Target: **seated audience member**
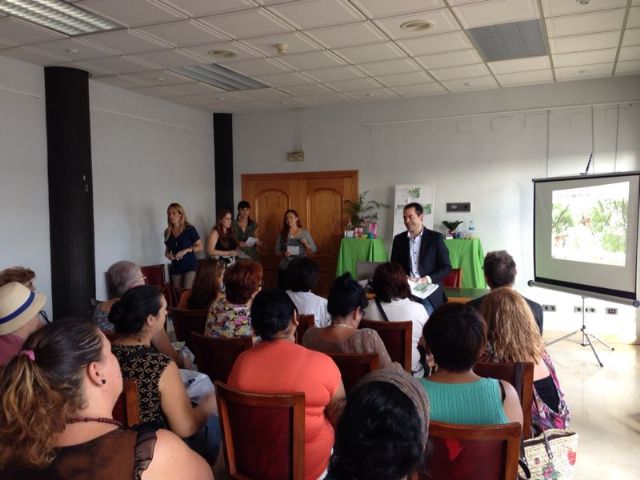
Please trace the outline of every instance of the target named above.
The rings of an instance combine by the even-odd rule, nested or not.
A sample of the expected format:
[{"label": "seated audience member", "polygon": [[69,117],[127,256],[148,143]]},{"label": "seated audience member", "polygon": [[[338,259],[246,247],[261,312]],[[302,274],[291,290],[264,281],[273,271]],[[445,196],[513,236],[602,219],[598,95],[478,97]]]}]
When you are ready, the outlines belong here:
[{"label": "seated audience member", "polygon": [[182,292],[177,308],[181,309],[196,310],[202,310],[207,309],[211,306],[212,302],[222,296],[221,291],[222,276],[224,271],[224,264],[218,260],[212,259],[199,260],[193,287]]},{"label": "seated audience member", "polygon": [[429,402],[425,392],[418,380],[402,370],[376,370],[363,377],[356,388],[346,396],[346,406],[336,428],[336,440],[330,462],[328,480],[406,480],[423,464],[429,421]]},{"label": "seated audience member", "polygon": [[[505,251],[498,251],[488,252],[485,257],[483,268],[487,284],[492,290],[496,288],[505,287],[513,288],[517,271],[515,262],[511,255]],[[530,308],[541,335],[543,331],[543,310],[541,305],[523,296],[522,297]],[[469,301],[468,305],[472,306],[480,311],[482,303],[486,295]]]},{"label": "seated audience member", "polygon": [[0,366],[4,365],[20,351],[25,340],[30,334],[42,326],[39,316],[39,312],[46,302],[46,295],[35,293],[21,283],[11,282],[0,287]]},{"label": "seated audience member", "polygon": [[[115,263],[109,267],[106,274],[107,288],[109,300],[97,304],[94,310],[93,316],[93,320],[102,331],[107,332],[114,332],[114,325],[109,319],[110,312],[114,304],[118,302],[125,292],[134,287],[144,285],[146,278],[142,273],[140,267],[136,264],[132,262],[124,260]],[[184,360],[172,346],[166,330],[162,329],[156,333],[151,343],[155,349],[169,356],[179,367],[184,368],[189,366],[184,364]]]},{"label": "seated audience member", "polygon": [[534,392],[540,411],[536,408],[535,401],[532,407],[532,428],[536,436],[544,429],[555,428],[563,429],[569,427],[570,413],[559,384],[558,378],[549,355],[544,348],[542,339],[530,309],[522,296],[507,287],[493,289],[486,297],[481,306],[481,312],[487,324],[487,349],[483,357],[484,361],[507,362],[534,362]]},{"label": "seated audience member", "polygon": [[34,279],[35,281],[35,272],[28,268],[17,266],[4,269],[5,270],[0,271],[0,287],[11,282],[19,282],[35,292]]},{"label": "seated audience member", "polygon": [[[368,302],[363,288],[353,279],[349,273],[346,273],[336,279],[331,289],[328,301],[328,308],[332,318],[331,323],[328,327],[322,328],[312,327],[306,331],[303,340],[303,345],[308,348],[327,353],[377,353],[379,358],[379,368],[391,368],[393,365],[385,346],[377,332],[371,329],[357,329],[363,316],[363,312]],[[293,261],[289,268],[293,267]]]},{"label": "seated audience member", "polygon": [[507,382],[489,378],[483,378],[474,373],[473,369],[486,345],[486,324],[475,309],[458,303],[443,304],[436,309],[423,329],[425,347],[430,363],[436,363],[435,373],[427,378],[420,379],[429,396],[432,420],[457,424],[475,424],[488,425],[515,422],[522,423],[523,417],[517,394],[513,386]]},{"label": "seated audience member", "polygon": [[251,323],[250,312],[252,299],[261,290],[263,270],[260,264],[252,261],[242,260],[227,268],[224,274],[225,296],[213,302],[209,311],[205,331],[205,335],[217,337],[255,336]]},{"label": "seated audience member", "polygon": [[277,289],[269,289],[261,292],[255,297],[251,309],[251,321],[256,334],[261,337],[262,342],[241,354],[236,361],[229,376],[228,383],[231,387],[248,392],[263,393],[274,393],[305,392],[305,480],[314,480],[319,479],[327,467],[329,456],[334,443],[334,430],[327,416],[327,410],[331,409],[336,402],[344,398],[344,390],[339,369],[330,358],[322,353],[309,350],[295,343],[295,331],[298,323],[294,304],[284,291]]},{"label": "seated audience member", "polygon": [[327,327],[332,320],[327,310],[327,299],[314,294],[311,290],[317,286],[320,270],[318,264],[308,257],[298,257],[290,261],[286,274],[288,287],[287,293],[290,297],[296,306],[298,313],[304,315],[313,314],[316,327]]},{"label": "seated audience member", "polygon": [[181,478],[204,480],[213,479],[210,467],[177,437],[167,430],[132,430],[125,428],[112,418],[112,410],[122,390],[122,379],[119,365],[111,350],[109,341],[91,322],[75,319],[62,319],[44,327],[28,337],[21,352],[5,368],[0,379],[0,389],[3,393],[0,411],[0,469],[3,479],[87,479],[102,480],[117,479],[155,480]]},{"label": "seated audience member", "polygon": [[412,321],[412,369],[414,374],[419,377],[423,377],[423,373],[418,346],[423,328],[429,317],[423,305],[412,300],[410,289],[404,269],[398,263],[388,262],[378,266],[374,273],[372,284],[375,295],[375,302],[370,302],[364,314],[365,318],[371,320],[406,321]]},{"label": "seated audience member", "polygon": [[213,464],[220,441],[218,417],[212,414],[216,411],[215,397],[213,392],[202,397],[199,405],[192,407],[176,364],[166,355],[157,351],[151,347],[151,340],[158,330],[163,330],[166,318],[166,300],[156,287],[143,285],[129,289],[118,302],[113,305],[109,317],[120,336],[112,344],[112,350],[118,359],[125,379],[135,380],[138,385],[140,415],[141,423],[158,428],[169,428]]}]

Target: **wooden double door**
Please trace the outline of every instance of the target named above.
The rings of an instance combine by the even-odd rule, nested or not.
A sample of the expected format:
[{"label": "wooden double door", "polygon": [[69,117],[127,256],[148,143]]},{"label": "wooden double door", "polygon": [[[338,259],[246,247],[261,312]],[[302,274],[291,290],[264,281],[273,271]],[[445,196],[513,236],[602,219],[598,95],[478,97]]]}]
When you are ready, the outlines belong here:
[{"label": "wooden double door", "polygon": [[262,174],[242,174],[242,197],[252,205],[252,217],[260,224],[257,234],[263,244],[260,249],[261,261],[263,265],[265,286],[277,287],[277,269],[282,255],[276,253],[276,239],[283,226],[284,212],[289,209],[297,210],[304,229],[309,231],[319,250],[312,257],[320,265],[320,279],[316,293],[327,296],[335,276],[338,252],[347,219],[344,212],[344,200],[354,200],[358,192],[358,171],[330,171],[324,172]]}]

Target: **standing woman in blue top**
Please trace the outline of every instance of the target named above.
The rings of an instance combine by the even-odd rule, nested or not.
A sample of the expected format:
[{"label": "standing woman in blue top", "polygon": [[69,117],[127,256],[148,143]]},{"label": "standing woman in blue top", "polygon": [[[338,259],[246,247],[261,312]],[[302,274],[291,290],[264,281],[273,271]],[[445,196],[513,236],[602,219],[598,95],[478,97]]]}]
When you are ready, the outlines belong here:
[{"label": "standing woman in blue top", "polygon": [[166,247],[165,254],[166,258],[172,261],[171,268],[171,282],[173,286],[188,289],[192,288],[197,267],[197,259],[195,253],[203,250],[202,242],[196,229],[188,222],[184,208],[179,203],[171,203],[167,209],[167,216],[168,226],[164,233],[164,242]]},{"label": "standing woman in blue top", "polygon": [[276,240],[275,253],[282,255],[278,271],[278,287],[284,290],[288,289],[286,278],[286,273],[290,261],[294,258],[308,256],[309,254],[317,252],[317,247],[309,232],[303,228],[298,214],[296,210],[290,209],[285,212],[283,222],[283,227]]}]

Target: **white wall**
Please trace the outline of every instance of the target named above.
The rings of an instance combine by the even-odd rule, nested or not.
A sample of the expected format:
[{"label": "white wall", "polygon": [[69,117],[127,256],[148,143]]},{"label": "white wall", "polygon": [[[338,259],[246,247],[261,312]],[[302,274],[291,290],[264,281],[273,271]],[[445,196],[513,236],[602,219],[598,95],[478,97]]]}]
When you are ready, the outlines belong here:
[{"label": "white wall", "polygon": [[[527,295],[544,303],[551,300],[572,305],[576,300],[565,295],[557,298],[550,292],[526,287],[526,281],[533,278],[532,245],[533,178],[577,174],[585,169],[592,142],[591,105],[593,105],[595,172],[634,170],[640,166],[640,105],[624,104],[620,108],[600,103],[640,101],[640,78],[636,77],[574,82],[437,96],[417,99],[279,112],[246,113],[234,116],[234,165],[236,198],[240,197],[240,174],[247,173],[356,169],[360,171],[360,191],[370,190],[374,199],[392,204],[394,185],[404,183],[430,183],[436,186],[435,227],[444,219],[473,220],[485,250],[508,249],[515,258],[519,269],[517,287]],[[446,202],[471,202],[471,214],[446,214]],[[305,163],[287,163],[286,151],[304,149]],[[383,235],[388,246],[392,236],[392,219],[382,215]],[[538,112],[516,112],[536,108],[551,109]],[[426,118],[431,120],[409,123],[401,121]],[[553,315],[546,315],[548,319],[553,327]],[[575,108],[557,108],[578,104]],[[634,312],[626,309],[627,318]]]},{"label": "white wall", "polygon": [[[47,169],[46,126],[44,93],[44,80],[42,68],[6,58],[0,56],[0,269],[21,264],[32,269],[37,273],[36,283],[38,290],[51,297],[51,281]],[[45,308],[51,315],[51,304],[48,300]]]}]

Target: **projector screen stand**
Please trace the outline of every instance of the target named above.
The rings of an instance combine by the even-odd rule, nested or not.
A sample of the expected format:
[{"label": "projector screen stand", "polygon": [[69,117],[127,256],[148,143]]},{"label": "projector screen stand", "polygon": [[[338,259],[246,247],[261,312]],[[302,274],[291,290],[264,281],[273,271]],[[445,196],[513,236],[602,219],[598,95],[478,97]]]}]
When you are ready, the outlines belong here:
[{"label": "projector screen stand", "polygon": [[589,346],[591,349],[600,367],[604,366],[599,357],[592,342],[594,341],[598,342],[611,351],[615,349],[596,336],[588,332],[585,320],[585,297],[582,295],[582,324],[581,328],[563,336],[545,343],[545,347],[566,339],[567,339],[580,332],[582,336],[581,342],[578,343],[584,347]]}]

